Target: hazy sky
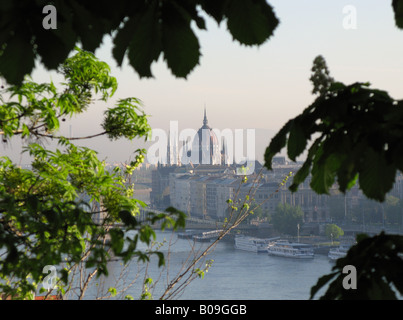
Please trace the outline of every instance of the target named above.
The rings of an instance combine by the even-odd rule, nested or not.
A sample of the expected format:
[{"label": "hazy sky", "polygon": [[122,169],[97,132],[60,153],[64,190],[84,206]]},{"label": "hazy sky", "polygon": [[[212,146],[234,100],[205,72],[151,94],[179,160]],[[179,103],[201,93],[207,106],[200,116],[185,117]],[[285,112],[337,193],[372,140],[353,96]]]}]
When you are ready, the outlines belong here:
[{"label": "hazy sky", "polygon": [[[119,87],[114,99],[135,96],[143,101],[145,112],[150,115],[150,123],[153,128],[169,129],[169,120],[179,121],[179,129],[188,128],[198,129],[202,125],[203,111],[205,104],[210,127],[222,130],[226,128],[237,129],[257,128],[257,158],[261,159],[273,133],[281,128],[287,120],[301,113],[314,99],[309,78],[313,59],[319,54],[325,57],[332,76],[337,80],[348,84],[357,81],[370,82],[374,87],[388,91],[393,98],[403,99],[403,30],[399,31],[395,26],[391,1],[379,0],[335,1],[311,0],[272,0],[268,2],[273,6],[280,23],[273,36],[260,47],[247,47],[233,41],[224,21],[219,27],[213,19],[207,19],[207,31],[197,31],[202,53],[200,65],[196,67],[186,80],[174,78],[162,58],[152,66],[154,79],[140,79],[133,69],[125,62],[123,68],[117,68],[111,54],[111,40],[105,37],[102,47],[95,52],[98,58],[108,63],[112,68],[112,74],[118,79]],[[124,141],[111,143],[103,137],[82,143],[99,151],[101,156],[111,161],[125,161],[140,144]],[[100,125],[106,104],[95,104],[87,113],[65,124],[62,132],[67,134],[70,124],[73,129],[73,135],[83,135],[101,132]],[[38,66],[33,74],[34,80],[40,81],[57,80],[57,76]],[[356,29],[346,29],[343,24],[354,12],[342,12],[352,6],[356,11]],[[2,154],[12,154],[18,152],[19,144],[14,138],[10,147],[0,147]]]}]

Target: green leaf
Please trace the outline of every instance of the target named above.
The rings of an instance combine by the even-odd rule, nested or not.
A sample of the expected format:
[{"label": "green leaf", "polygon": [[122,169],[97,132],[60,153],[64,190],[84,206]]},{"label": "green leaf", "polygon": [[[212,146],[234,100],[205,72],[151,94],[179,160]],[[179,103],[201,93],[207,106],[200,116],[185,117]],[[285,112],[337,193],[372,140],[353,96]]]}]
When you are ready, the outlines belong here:
[{"label": "green leaf", "polygon": [[266,149],[264,157],[265,162],[265,166],[269,169],[273,168],[272,167],[272,158],[286,145],[287,141],[287,135],[292,124],[292,122],[290,119],[272,139],[269,145]]},{"label": "green leaf", "polygon": [[279,22],[273,11],[272,7],[264,0],[253,1],[237,0],[232,0],[229,5],[227,13],[228,20],[227,23],[228,28],[234,38],[244,45],[259,45],[261,44],[272,35]]},{"label": "green leaf", "polygon": [[122,28],[118,29],[117,33],[114,39],[113,38],[114,46],[112,52],[113,56],[116,61],[118,66],[121,67],[126,53],[130,43],[133,38],[132,35],[134,29],[136,24],[136,22],[134,18],[132,18],[127,21]]},{"label": "green leaf", "polygon": [[147,244],[148,245],[150,244],[152,239],[151,239],[152,237],[154,241],[156,239],[156,235],[154,230],[148,225],[144,225],[140,228],[139,233],[139,235],[140,241]]},{"label": "green leaf", "polygon": [[340,82],[332,82],[329,88],[329,91],[336,91],[345,89],[346,86],[342,83]]},{"label": "green leaf", "polygon": [[393,0],[392,3],[392,5],[394,12],[395,23],[398,28],[403,29],[403,0]]},{"label": "green leaf", "polygon": [[[128,49],[128,58],[131,65],[138,73],[142,77],[151,77],[152,75],[150,67],[153,62],[158,60],[162,48],[161,39],[161,32],[157,8],[155,8],[155,5],[150,5],[148,9],[142,15],[138,14],[131,18],[126,24],[124,28],[120,30],[115,41],[114,57],[119,59],[117,63],[121,62],[125,48],[124,45],[130,36],[131,40]],[[121,40],[123,44],[119,44]]]},{"label": "green leaf", "polygon": [[123,210],[119,212],[119,217],[125,225],[129,226],[130,227],[134,227],[138,225],[137,219],[131,214],[132,213],[126,210]]},{"label": "green leaf", "polygon": [[117,289],[113,287],[110,287],[108,290],[108,291],[111,295],[112,297],[116,296],[117,292]]},{"label": "green leaf", "polygon": [[[55,69],[68,57],[68,53],[74,49],[76,40],[76,36],[72,29],[71,30],[71,26],[66,23],[63,29],[58,28],[57,30],[49,29],[49,30],[41,28],[37,31],[36,35],[35,42],[37,46],[37,53],[41,56],[41,60],[47,69]],[[52,45],[52,50],[49,50],[49,43],[53,44]]]},{"label": "green leaf", "polygon": [[165,258],[163,253],[161,252],[155,252],[155,253],[158,257],[158,266],[160,267],[165,265]]},{"label": "green leaf", "polygon": [[296,119],[292,123],[290,130],[287,147],[288,145],[288,154],[289,158],[293,161],[296,161],[296,157],[300,155],[304,150],[306,146],[307,142],[307,137],[306,139],[304,130]]},{"label": "green leaf", "polygon": [[329,194],[329,188],[333,185],[336,175],[336,171],[340,165],[340,161],[337,154],[327,154],[324,150],[323,144],[318,147],[313,164],[311,172],[312,174],[311,186],[314,191],[320,194]]},{"label": "green leaf", "polygon": [[386,193],[392,189],[395,180],[396,172],[396,168],[386,162],[384,153],[374,151],[372,148],[368,148],[368,149],[364,156],[365,160],[363,162],[359,171],[359,182],[362,189],[365,195],[370,198],[375,199],[379,201],[384,201]]},{"label": "green leaf", "polygon": [[213,0],[203,0],[199,2],[204,11],[214,18],[217,23],[220,23],[223,19],[225,15],[225,13],[228,7],[229,0],[223,0],[219,1]]},{"label": "green leaf", "polygon": [[115,254],[120,254],[123,248],[124,244],[124,234],[122,230],[120,229],[114,228],[109,231],[109,233],[111,237],[111,247]]},{"label": "green leaf", "polygon": [[334,272],[320,277],[317,282],[311,289],[311,294],[310,299],[314,299],[313,298],[322,287],[335,277],[338,273],[339,272]]},{"label": "green leaf", "polygon": [[106,21],[83,6],[77,2],[71,2],[71,5],[75,13],[74,18],[73,25],[74,29],[80,35],[79,37],[82,44],[84,50],[87,50],[93,52],[99,47],[101,43],[105,33],[108,31],[106,27],[105,29]]},{"label": "green leaf", "polygon": [[191,28],[189,17],[184,17],[181,11],[177,10],[176,6],[166,2],[163,8],[162,27],[162,42],[164,50],[164,59],[174,75],[178,77],[182,77],[186,78],[187,76],[199,62],[200,50],[198,39]]},{"label": "green leaf", "polygon": [[[201,29],[205,29],[204,13],[212,17],[219,23],[227,18],[227,26],[234,39],[245,45],[260,45],[272,35],[279,22],[275,15],[271,6],[264,0],[242,0],[158,1],[145,1],[118,1],[113,4],[113,11],[109,2],[75,2],[58,1],[57,6],[57,30],[46,30],[42,28],[42,2],[30,2],[27,9],[22,11],[19,3],[6,2],[0,11],[0,44],[8,44],[7,60],[0,67],[0,72],[9,83],[21,84],[24,75],[32,72],[36,54],[47,68],[56,69],[71,52],[74,46],[81,42],[83,48],[92,51],[98,48],[104,36],[112,35],[114,46],[113,55],[119,66],[122,64],[123,58],[127,52],[130,64],[141,77],[152,77],[150,65],[163,53],[169,67],[176,77],[186,77],[198,63],[200,55],[198,41],[190,27],[194,25]],[[124,24],[123,29],[118,29]],[[33,16],[32,12],[38,12]],[[162,34],[164,39],[162,44]]]},{"label": "green leaf", "polygon": [[312,177],[311,186],[314,191],[320,194],[329,194],[329,190],[330,186],[334,183],[334,173],[332,173],[325,165],[322,165],[318,166],[314,166],[312,170]]},{"label": "green leaf", "polygon": [[11,84],[20,84],[23,80],[25,75],[30,74],[34,67],[34,59],[35,57],[30,42],[29,36],[23,36],[20,30],[18,29],[19,37],[14,36],[9,38],[6,43],[6,47],[2,42],[3,47],[4,48],[0,47],[0,74]]},{"label": "green leaf", "polygon": [[289,188],[291,192],[296,192],[298,189],[299,184],[301,184],[306,178],[309,175],[310,171],[311,164],[312,162],[308,160],[306,160],[302,166],[294,176],[293,181],[293,182]]}]

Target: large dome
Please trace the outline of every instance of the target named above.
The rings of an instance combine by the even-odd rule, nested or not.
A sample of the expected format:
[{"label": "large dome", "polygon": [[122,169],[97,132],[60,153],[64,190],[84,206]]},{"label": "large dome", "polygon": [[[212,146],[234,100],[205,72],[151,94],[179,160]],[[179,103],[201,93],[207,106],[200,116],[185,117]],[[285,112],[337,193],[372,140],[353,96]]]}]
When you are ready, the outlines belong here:
[{"label": "large dome", "polygon": [[211,164],[216,165],[221,164],[221,159],[220,144],[218,139],[216,135],[213,130],[209,127],[205,108],[204,113],[203,126],[198,130],[193,140],[192,145],[192,158],[195,159],[194,153],[198,153],[199,157],[198,158],[199,161],[198,164]]}]

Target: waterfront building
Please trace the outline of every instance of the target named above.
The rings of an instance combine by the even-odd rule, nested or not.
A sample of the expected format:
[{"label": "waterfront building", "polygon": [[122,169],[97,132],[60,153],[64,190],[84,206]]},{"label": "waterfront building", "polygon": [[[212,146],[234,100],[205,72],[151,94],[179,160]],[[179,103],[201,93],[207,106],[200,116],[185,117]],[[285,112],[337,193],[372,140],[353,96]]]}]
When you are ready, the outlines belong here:
[{"label": "waterfront building", "polygon": [[190,185],[190,214],[197,217],[206,217],[207,212],[206,211],[206,187],[205,181],[211,177],[207,175],[203,176],[197,175]]},{"label": "waterfront building", "polygon": [[212,128],[208,125],[208,121],[206,113],[206,109],[204,109],[204,114],[203,125],[198,130],[196,134],[193,139],[191,152],[194,159],[193,154],[194,152],[197,156],[198,162],[197,164],[218,165],[222,165],[222,156],[225,157],[221,152],[220,143],[215,133]]},{"label": "waterfront building", "polygon": [[217,182],[216,195],[216,215],[218,220],[223,220],[229,216],[231,210],[229,205],[227,201],[230,199],[233,200],[236,195],[236,192],[239,186],[241,179],[235,176],[225,176],[221,180]]},{"label": "waterfront building", "polygon": [[170,180],[169,178],[171,173],[175,173],[178,169],[177,165],[171,166],[158,164],[156,169],[152,170],[152,182],[151,186],[152,186],[150,194],[150,202],[152,207],[164,209],[170,206],[171,201],[170,196]]},{"label": "waterfront building", "polygon": [[[152,173],[152,188],[150,199],[152,207],[163,210],[171,205],[193,217],[222,220],[228,217],[229,212],[227,199],[242,199],[251,194],[251,188],[255,189],[252,193],[256,203],[261,204],[261,209],[270,214],[274,212],[279,203],[285,203],[295,206],[300,206],[304,214],[304,223],[326,224],[332,221],[330,215],[330,197],[337,197],[343,201],[343,208],[347,213],[360,206],[366,199],[359,188],[355,186],[348,191],[346,195],[340,194],[336,183],[330,190],[330,195],[315,193],[310,186],[311,180],[310,176],[300,185],[297,192],[293,193],[288,189],[294,178],[290,177],[286,183],[282,184],[284,178],[292,172],[294,176],[303,163],[286,161],[285,157],[275,157],[272,164],[273,170],[267,170],[256,160],[254,164],[254,174],[248,176],[248,183],[241,183],[241,177],[236,174],[237,165],[228,163],[224,161],[227,157],[224,143],[221,153],[217,137],[208,124],[207,116],[205,110],[202,127],[197,131],[197,137],[203,136],[202,130],[207,130],[208,135],[207,144],[203,144],[203,139],[196,139],[198,147],[192,146],[192,151],[197,150],[200,161],[207,155],[210,163],[189,163],[185,165],[178,161],[174,161],[177,153],[172,149],[176,144],[169,145],[167,156],[171,162],[165,165],[159,164]],[[403,195],[403,176],[399,173],[390,194],[402,199]],[[258,185],[254,184],[254,179],[258,173],[263,174]],[[235,194],[240,186],[239,194]]]},{"label": "waterfront building", "polygon": [[[178,151],[178,145],[169,133],[166,155],[167,155],[167,164],[162,164],[158,163],[157,167],[152,171],[152,190],[150,193],[150,201],[153,208],[164,209],[170,206],[177,206],[177,208],[189,213],[193,212],[197,215],[203,216],[207,216],[206,193],[206,186],[200,182],[205,180],[202,176],[219,176],[225,174],[235,174],[236,170],[236,166],[228,162],[227,150],[225,140],[220,148],[220,143],[214,131],[208,124],[206,109],[204,111],[203,125],[198,130],[190,145],[184,141],[182,158]],[[191,198],[196,201],[190,201],[190,194],[194,194],[189,189],[185,190],[186,187],[190,188],[188,178],[181,178],[177,184],[175,180],[186,174],[199,176],[200,181],[196,178],[191,179],[196,181],[194,187],[192,183],[192,190],[197,190],[197,195]],[[191,152],[196,153],[197,161],[184,164],[183,158]],[[210,212],[211,214],[215,204],[210,204]],[[190,202],[190,205],[185,205],[186,201]]]}]

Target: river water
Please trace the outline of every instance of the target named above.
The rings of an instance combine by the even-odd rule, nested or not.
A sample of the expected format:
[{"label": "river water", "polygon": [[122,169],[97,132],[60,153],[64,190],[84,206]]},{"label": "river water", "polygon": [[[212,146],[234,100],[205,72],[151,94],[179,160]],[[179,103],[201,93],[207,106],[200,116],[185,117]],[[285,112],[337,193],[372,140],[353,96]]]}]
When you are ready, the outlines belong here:
[{"label": "river water", "polygon": [[[198,277],[188,284],[183,291],[178,292],[174,299],[199,300],[306,300],[310,298],[310,289],[317,281],[320,276],[330,273],[333,263],[324,255],[315,255],[315,259],[299,260],[288,258],[268,256],[267,254],[249,252],[235,249],[233,243],[223,240],[217,244],[214,251],[210,253],[199,267],[204,267],[207,260],[213,260],[209,270],[205,273],[203,278]],[[149,285],[149,291],[153,299],[160,298],[167,285],[190,259],[194,257],[210,244],[206,243],[195,243],[191,240],[179,239],[175,233],[157,231],[157,242],[166,242],[160,249],[166,256],[166,268],[157,267],[157,258],[152,259],[149,265],[132,261],[126,269],[122,269],[122,263],[118,261],[111,262],[108,267],[111,274],[106,278],[102,277],[94,281],[86,295],[86,299],[94,299],[105,294],[106,290],[110,287],[116,287],[118,291],[133,283],[124,293],[116,295],[115,299],[123,299],[126,294],[138,299],[142,292],[142,284],[145,278],[153,278],[153,283]],[[323,290],[315,298],[319,297]]]}]

